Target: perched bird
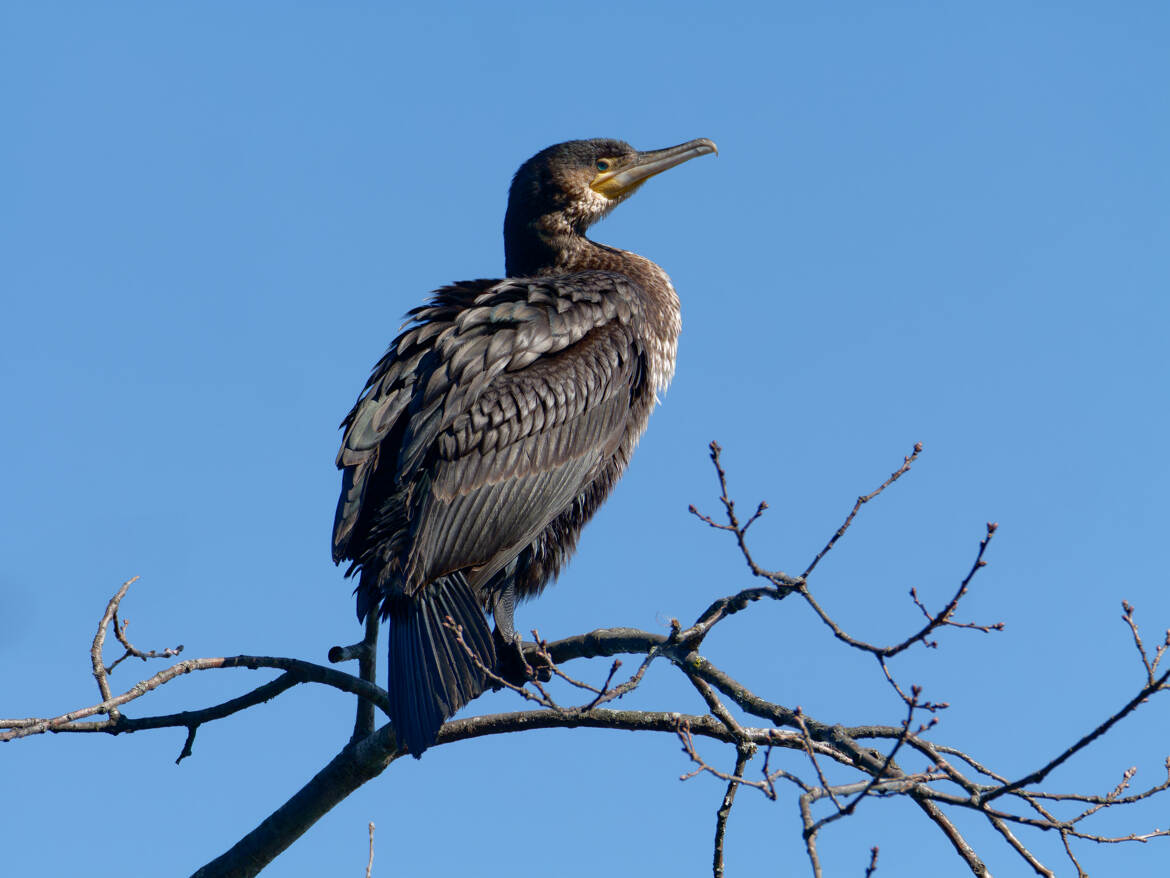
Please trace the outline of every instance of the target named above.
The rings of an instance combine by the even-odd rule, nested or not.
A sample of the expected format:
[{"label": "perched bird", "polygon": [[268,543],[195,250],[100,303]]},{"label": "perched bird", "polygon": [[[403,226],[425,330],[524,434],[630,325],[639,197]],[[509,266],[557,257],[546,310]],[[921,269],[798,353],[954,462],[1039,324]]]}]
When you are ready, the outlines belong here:
[{"label": "perched bird", "polygon": [[[399,741],[416,757],[432,744],[443,721],[483,691],[500,652],[520,649],[512,618],[515,602],[538,595],[574,551],[580,530],[604,501],[627,465],[660,391],[673,376],[680,321],[679,300],[666,273],[645,257],[590,241],[584,232],[653,176],[697,156],[717,152],[714,142],[703,138],[665,149],[640,153],[621,140],[593,139],[552,145],[522,164],[512,181],[504,227],[507,279],[463,281],[437,290],[429,304],[417,308],[378,364],[342,426],[345,435],[336,461],[344,476],[333,532],[333,561],[351,560],[347,575],[359,575],[356,591],[359,620],[376,611],[389,623],[389,713]],[[488,627],[486,612],[495,616],[495,635]]]}]

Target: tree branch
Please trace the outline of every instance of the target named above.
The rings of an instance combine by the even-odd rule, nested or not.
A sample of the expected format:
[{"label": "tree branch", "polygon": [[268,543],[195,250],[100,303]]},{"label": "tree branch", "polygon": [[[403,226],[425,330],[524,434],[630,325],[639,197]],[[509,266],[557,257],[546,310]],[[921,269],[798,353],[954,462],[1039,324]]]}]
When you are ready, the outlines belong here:
[{"label": "tree branch", "polygon": [[[381,688],[345,673],[302,660],[278,657],[241,655],[232,657],[201,658],[181,661],[137,684],[123,694],[111,697],[101,703],[49,718],[0,719],[0,727],[11,730],[0,734],[0,742],[48,732],[103,732],[117,734],[142,728],[158,728],[168,726],[186,726],[228,715],[243,707],[225,709],[240,700],[236,699],[204,710],[138,720],[129,720],[116,715],[115,709],[138,698],[180,676],[195,671],[230,668],[272,668],[284,671],[295,683],[314,682],[330,686],[344,692],[359,695],[373,702],[385,712],[388,705],[388,695]],[[251,699],[244,707],[264,701],[292,686],[281,684],[277,680],[265,686],[280,686],[279,691],[259,689],[240,698]],[[112,714],[108,721],[77,725],[76,720],[103,713]]]},{"label": "tree branch", "polygon": [[[1108,794],[1056,793],[1034,788],[1056,768],[1090,745],[1156,692],[1168,689],[1170,671],[1156,675],[1170,641],[1148,652],[1128,603],[1122,605],[1148,683],[1121,709],[1044,766],[1013,782],[959,749],[924,739],[935,719],[911,732],[915,711],[947,707],[920,700],[920,687],[900,685],[886,661],[917,643],[938,646],[929,636],[946,625],[988,632],[1003,627],[954,621],[954,614],[980,568],[997,526],[989,524],[971,567],[941,611],[932,614],[912,590],[912,601],[925,618],[893,646],[878,646],[856,638],[831,618],[811,593],[806,579],[851,526],[863,506],[907,472],[921,451],[921,445],[872,493],[860,496],[842,525],[797,579],[765,568],[754,560],[746,533],[768,507],[764,502],[743,522],[729,493],[719,445],[711,443],[711,455],[720,488],[725,525],[691,509],[708,526],[731,534],[752,575],[768,581],[713,601],[688,628],[672,618],[667,635],[628,628],[601,629],[547,643],[534,631],[535,643],[523,645],[533,676],[524,687],[503,681],[484,667],[485,674],[543,709],[472,717],[447,723],[440,730],[436,747],[471,738],[543,728],[602,728],[674,734],[694,767],[682,779],[711,774],[725,784],[716,815],[712,871],[723,875],[727,824],[739,787],[747,786],[776,801],[778,778],[796,786],[806,850],[814,876],[823,874],[817,844],[824,827],[853,814],[866,798],[908,795],[948,839],[973,875],[987,875],[986,865],[948,816],[955,808],[979,814],[1034,873],[1052,875],[1017,834],[1021,829],[1056,830],[1073,865],[1084,874],[1072,850],[1072,838],[1100,843],[1141,842],[1170,835],[1170,829],[1110,837],[1087,832],[1079,825],[1103,809],[1135,803],[1170,789],[1170,759],[1165,780],[1139,793],[1125,795],[1136,769],[1129,769]],[[298,659],[250,655],[182,660],[115,696],[108,675],[125,657],[156,658],[172,656],[179,648],[144,653],[129,642],[118,612],[132,579],[109,600],[89,651],[101,702],[54,717],[0,720],[0,742],[50,732],[102,732],[112,734],[167,727],[185,727],[188,734],[178,761],[190,755],[198,727],[269,700],[302,683],[317,682],[358,696],[352,740],[296,794],[196,875],[255,875],[352,791],[378,775],[402,755],[391,727],[376,728],[375,709],[387,710],[388,694],[375,682],[378,618],[369,617],[362,642],[329,650],[330,662],[358,659],[358,676]],[[839,641],[876,656],[882,674],[907,711],[901,724],[845,726],[818,721],[797,708],[774,703],[749,689],[699,652],[712,627],[763,599],[781,600],[796,591]],[[126,704],[189,672],[224,668],[275,669],[283,674],[233,699],[198,710],[132,719],[119,711]],[[707,714],[614,709],[610,705],[636,689],[659,657],[684,674],[703,700]],[[597,685],[559,667],[572,660],[642,655],[634,675],[614,686],[621,661],[615,659]],[[696,736],[736,747],[735,768],[730,775],[705,762],[695,745]],[[108,667],[103,660],[104,643],[111,626],[127,653]],[[894,759],[902,752],[928,760],[924,769],[904,771]],[[844,783],[830,783],[829,761],[857,775]],[[564,685],[587,701],[569,707],[554,687]],[[747,777],[748,764],[763,749],[760,780]],[[1061,819],[1062,802],[1073,802],[1080,812]],[[878,861],[875,845],[865,875],[873,874]],[[772,767],[772,759],[792,761],[794,768]],[[744,716],[764,721],[761,727],[744,725]]]}]

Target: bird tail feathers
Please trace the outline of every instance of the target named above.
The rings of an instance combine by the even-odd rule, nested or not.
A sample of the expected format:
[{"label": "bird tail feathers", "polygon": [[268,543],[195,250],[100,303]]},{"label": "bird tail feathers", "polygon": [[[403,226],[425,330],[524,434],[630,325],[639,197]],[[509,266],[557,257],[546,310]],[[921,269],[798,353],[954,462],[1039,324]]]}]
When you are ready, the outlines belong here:
[{"label": "bird tail feathers", "polygon": [[[460,708],[481,694],[486,687],[486,677],[480,666],[494,669],[496,658],[493,638],[484,612],[463,575],[454,572],[429,582],[411,596],[388,600],[382,611],[389,617],[389,696],[390,718],[399,740],[417,759],[433,743],[442,724]],[[460,628],[464,646],[455,631],[444,624],[448,618]]]}]

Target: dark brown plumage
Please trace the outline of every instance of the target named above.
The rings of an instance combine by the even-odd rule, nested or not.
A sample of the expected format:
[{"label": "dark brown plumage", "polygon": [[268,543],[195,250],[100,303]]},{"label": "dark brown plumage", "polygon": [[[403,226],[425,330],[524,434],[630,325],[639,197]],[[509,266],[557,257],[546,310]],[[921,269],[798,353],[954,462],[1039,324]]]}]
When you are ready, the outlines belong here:
[{"label": "dark brown plumage", "polygon": [[[357,404],[341,424],[345,432],[337,462],[344,478],[332,536],[334,561],[351,560],[350,574],[358,572],[357,605],[359,619],[376,610],[389,621],[390,715],[400,741],[417,757],[431,744],[444,720],[484,690],[485,676],[443,621],[448,617],[461,627],[466,644],[484,667],[497,667],[497,647],[516,649],[512,616],[515,602],[539,594],[572,553],[581,530],[624,471],[656,399],[672,375],[680,321],[678,299],[666,274],[646,258],[587,240],[584,231],[656,173],[716,148],[706,139],[641,154],[623,142],[603,139],[563,143],[544,150],[521,166],[512,183],[505,223],[506,279],[461,282],[438,290],[429,304],[412,310],[410,322],[375,368]],[[494,639],[484,613],[493,613],[497,631]]]}]

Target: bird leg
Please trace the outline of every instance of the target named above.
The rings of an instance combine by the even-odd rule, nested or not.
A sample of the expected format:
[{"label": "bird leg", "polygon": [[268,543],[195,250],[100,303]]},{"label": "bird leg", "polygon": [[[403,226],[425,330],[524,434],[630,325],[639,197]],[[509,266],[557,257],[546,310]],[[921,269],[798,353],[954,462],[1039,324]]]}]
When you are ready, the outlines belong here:
[{"label": "bird leg", "polygon": [[551,679],[551,666],[547,658],[541,653],[539,643],[523,641],[514,626],[515,589],[513,584],[509,584],[496,598],[492,610],[495,623],[494,637],[497,649],[496,673],[510,684],[521,686],[534,679],[546,682]]}]

